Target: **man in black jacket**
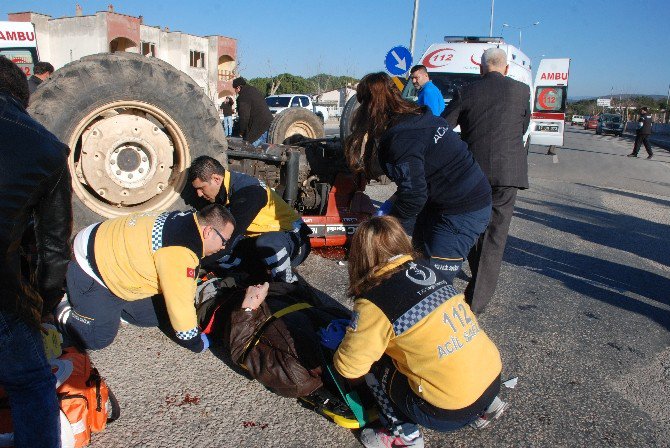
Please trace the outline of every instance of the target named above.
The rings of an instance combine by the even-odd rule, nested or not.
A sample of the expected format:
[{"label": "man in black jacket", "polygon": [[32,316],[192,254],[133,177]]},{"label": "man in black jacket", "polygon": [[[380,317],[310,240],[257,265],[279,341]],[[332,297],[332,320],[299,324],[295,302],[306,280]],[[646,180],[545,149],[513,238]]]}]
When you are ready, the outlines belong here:
[{"label": "man in black jacket", "polygon": [[51,76],[54,71],[53,65],[47,62],[42,61],[34,64],[34,73],[28,80],[29,91],[31,95],[33,94],[39,85]]},{"label": "man in black jacket", "polygon": [[452,127],[460,125],[462,138],[467,144],[475,159],[488,178],[492,188],[493,208],[490,222],[486,231],[479,239],[468,256],[472,277],[465,292],[467,302],[475,313],[481,313],[494,294],[518,189],[528,188],[527,154],[522,139],[529,125],[531,109],[529,87],[506,76],[508,69],[506,52],[498,48],[490,48],[482,56],[480,70],[483,78],[457,91],[443,115]]},{"label": "man in black jacket", "polygon": [[[70,175],[67,166],[68,148],[26,113],[29,97],[28,83],[22,69],[0,55],[0,359],[0,384],[8,394],[14,427],[14,447],[60,447],[59,414],[54,377],[45,355],[40,328],[41,317],[49,315],[64,293],[64,279],[70,255],[69,241],[72,223]],[[33,219],[38,258],[35,284],[26,280],[27,273],[21,271],[21,240]]]},{"label": "man in black jacket", "polygon": [[647,160],[653,158],[653,153],[650,145],[648,139],[652,132],[652,117],[647,107],[641,107],[638,123],[638,127],[636,131],[636,136],[633,151],[628,157],[637,157],[641,145],[643,143],[648,154]]},{"label": "man in black jacket", "polygon": [[263,143],[267,143],[268,134],[268,130],[273,119],[273,117],[263,96],[255,87],[248,85],[244,78],[238,77],[232,81],[233,87],[238,95],[237,100],[237,106],[239,130],[241,137],[254,146],[258,146]]}]

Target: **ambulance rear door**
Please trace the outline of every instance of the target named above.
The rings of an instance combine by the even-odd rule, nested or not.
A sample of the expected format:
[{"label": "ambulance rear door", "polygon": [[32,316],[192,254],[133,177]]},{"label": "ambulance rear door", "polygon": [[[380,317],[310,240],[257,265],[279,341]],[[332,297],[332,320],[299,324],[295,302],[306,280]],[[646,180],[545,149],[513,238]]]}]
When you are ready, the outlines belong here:
[{"label": "ambulance rear door", "polygon": [[14,62],[23,70],[27,77],[32,77],[34,64],[38,61],[38,57],[35,30],[33,24],[28,22],[18,22],[0,21],[0,55],[4,56]]},{"label": "ambulance rear door", "polygon": [[541,59],[535,79],[535,91],[533,109],[530,126],[531,144],[553,146],[562,146],[564,141],[565,115],[566,109],[570,59],[566,58],[558,59]]}]

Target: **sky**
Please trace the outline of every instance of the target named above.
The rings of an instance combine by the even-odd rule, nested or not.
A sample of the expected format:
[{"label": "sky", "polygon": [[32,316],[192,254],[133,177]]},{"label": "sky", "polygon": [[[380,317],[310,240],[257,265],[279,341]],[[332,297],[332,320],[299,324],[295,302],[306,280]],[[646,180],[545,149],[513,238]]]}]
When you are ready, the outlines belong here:
[{"label": "sky", "polygon": [[[387,52],[397,44],[409,47],[414,0],[166,0],[79,0],[85,15],[104,10],[112,3],[116,12],[136,16],[142,15],[145,23],[197,35],[224,35],[238,40],[238,60],[240,74],[248,78],[268,76],[286,72],[307,77],[320,73],[360,77],[370,72],[384,70],[384,59]],[[494,36],[503,36],[509,43],[519,46],[519,31],[501,24],[522,27],[522,50],[532,59],[534,67],[542,57],[571,57],[569,97],[601,96],[622,93],[667,95],[670,81],[670,0],[553,0],[494,0]],[[418,59],[430,44],[442,41],[445,35],[488,36],[492,0],[420,0],[414,57]],[[5,20],[8,12],[34,11],[57,17],[74,15],[76,0],[0,0],[0,20]]]}]

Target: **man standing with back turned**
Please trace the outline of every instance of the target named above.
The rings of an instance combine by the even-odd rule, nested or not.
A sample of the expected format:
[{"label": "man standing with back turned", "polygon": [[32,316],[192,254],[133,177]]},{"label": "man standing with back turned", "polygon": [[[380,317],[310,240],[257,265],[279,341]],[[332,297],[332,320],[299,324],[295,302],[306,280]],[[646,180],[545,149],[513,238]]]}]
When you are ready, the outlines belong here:
[{"label": "man standing with back turned", "polygon": [[[72,220],[70,175],[67,166],[68,147],[28,115],[29,87],[24,73],[18,66],[0,55],[0,384],[8,394],[14,429],[14,446],[18,448],[26,447],[55,448],[60,446],[59,410],[56,392],[56,381],[45,355],[39,323],[47,318],[64,293],[64,282],[70,254],[70,239]],[[21,240],[33,219],[38,256],[35,286],[28,283],[21,268]]]},{"label": "man standing with back turned", "polygon": [[474,313],[481,313],[494,295],[518,189],[528,189],[527,155],[522,138],[529,125],[531,109],[529,86],[505,76],[509,70],[505,50],[491,47],[482,54],[480,71],[483,78],[457,91],[443,115],[452,127],[461,126],[461,138],[467,143],[475,159],[490,181],[492,188],[493,208],[489,226],[469,253],[468,260],[473,276],[465,291],[466,300]]},{"label": "man standing with back turned", "polygon": [[638,123],[638,127],[636,131],[636,136],[633,151],[628,157],[637,157],[641,145],[643,143],[648,154],[647,159],[650,159],[654,156],[650,145],[648,139],[652,132],[652,116],[650,115],[647,107],[641,107]]}]

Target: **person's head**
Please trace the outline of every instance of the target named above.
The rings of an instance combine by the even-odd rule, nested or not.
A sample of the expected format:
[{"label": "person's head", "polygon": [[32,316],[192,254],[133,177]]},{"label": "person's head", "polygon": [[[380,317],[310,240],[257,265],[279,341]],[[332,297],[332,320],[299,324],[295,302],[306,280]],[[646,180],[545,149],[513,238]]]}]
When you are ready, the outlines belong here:
[{"label": "person's head", "polygon": [[194,160],[189,168],[188,179],[195,190],[198,196],[210,202],[214,202],[220,191],[224,179],[225,169],[219,161],[209,156],[200,156]]},{"label": "person's head", "polygon": [[649,110],[648,111],[648,107],[644,106],[640,108],[640,110],[642,114],[647,114]]},{"label": "person's head", "polygon": [[239,94],[241,87],[247,84],[247,82],[244,77],[239,77],[232,80],[232,86],[236,93]]},{"label": "person's head", "polygon": [[373,217],[359,225],[358,229],[353,236],[349,253],[348,271],[349,275],[349,295],[358,296],[380,283],[394,273],[394,269],[382,274],[378,273],[379,269],[388,263],[390,258],[400,255],[415,255],[412,243],[397,219],[390,216]]},{"label": "person's head", "polygon": [[204,256],[209,256],[225,248],[234,230],[235,224],[235,219],[227,208],[220,204],[210,204],[195,213],[202,234],[203,240]]},{"label": "person's head", "polygon": [[484,51],[481,58],[480,73],[484,75],[491,72],[498,72],[506,76],[508,71],[507,56],[505,51],[499,48],[495,47],[494,48],[490,48]]},{"label": "person's head", "polygon": [[345,156],[350,168],[354,172],[364,171],[369,178],[373,178],[377,175],[375,167],[378,163],[377,156],[376,140],[390,127],[394,125],[400,116],[408,114],[421,115],[422,111],[421,107],[402,98],[401,92],[388,75],[382,72],[367,74],[359,83],[357,87],[356,96],[360,106],[354,114],[351,125],[351,134],[345,142]]},{"label": "person's head", "polygon": [[30,96],[27,78],[22,70],[13,62],[4,56],[0,56],[0,93],[4,93],[12,96],[26,108],[28,107],[29,100]]},{"label": "person's head", "polygon": [[231,105],[232,105],[234,101],[233,101],[232,97],[228,96],[226,98],[226,102]]},{"label": "person's head", "polygon": [[34,64],[34,75],[39,78],[43,81],[52,75],[55,70],[54,69],[53,65],[47,62],[41,61],[43,62],[38,62]]},{"label": "person's head", "polygon": [[410,73],[410,79],[414,86],[417,90],[421,89],[430,79],[426,67],[423,65],[416,65],[411,68]]}]

